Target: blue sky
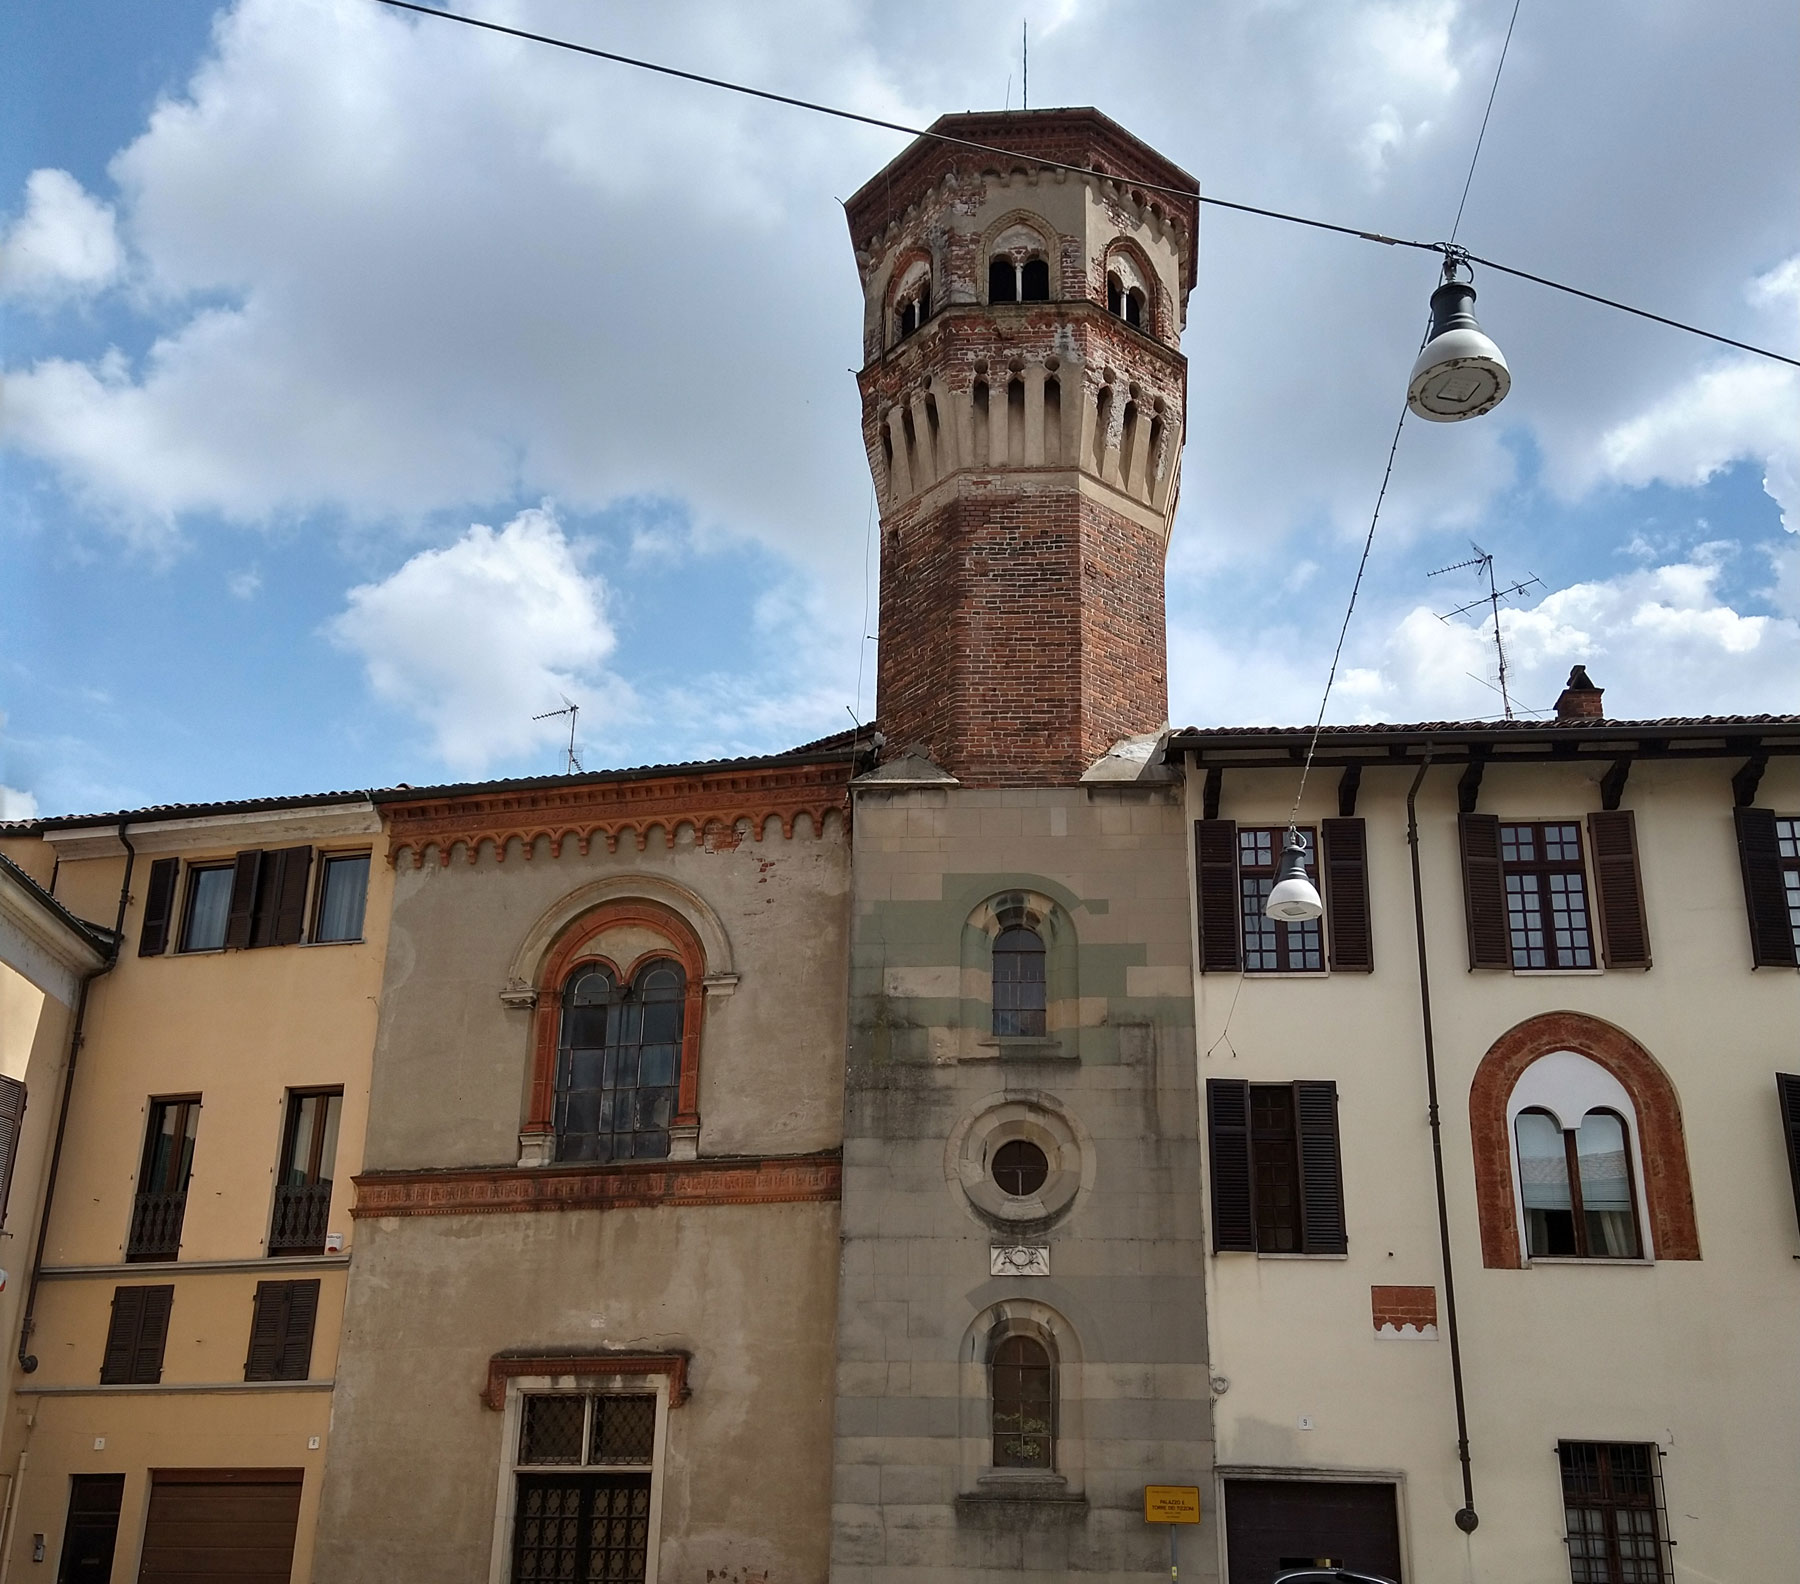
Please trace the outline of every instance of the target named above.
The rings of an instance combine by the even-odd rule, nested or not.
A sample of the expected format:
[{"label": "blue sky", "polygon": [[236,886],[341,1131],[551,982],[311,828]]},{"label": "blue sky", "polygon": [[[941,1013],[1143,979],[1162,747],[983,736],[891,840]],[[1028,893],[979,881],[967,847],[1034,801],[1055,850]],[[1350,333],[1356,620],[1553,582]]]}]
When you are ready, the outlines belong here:
[{"label": "blue sky", "polygon": [[[0,469],[0,798],[14,815],[558,769],[557,725],[529,717],[576,697],[589,767],[773,750],[841,727],[874,707],[865,568],[869,495],[853,383],[860,305],[839,202],[904,142],[347,1],[26,0],[0,10]],[[1435,617],[1475,595],[1469,576],[1427,578],[1479,539],[1509,576],[1542,578],[1506,627],[1522,704],[1548,706],[1571,662],[1586,661],[1619,715],[1795,710],[1800,698],[1800,389],[1792,372],[1489,273],[1478,311],[1513,363],[1514,394],[1491,418],[1457,427],[1408,424],[1331,718],[1418,719],[1493,713],[1491,630]],[[1192,387],[1182,500],[1169,567],[1172,712],[1178,724],[1311,718],[1433,279],[1430,259],[1209,210],[1185,337]],[[1791,82],[1800,24],[1790,5],[1657,5],[1524,3],[1459,239],[1478,251],[1793,353],[1800,344],[1800,168]],[[1030,0],[1033,103],[1096,103],[1198,175],[1205,191],[1429,239],[1447,232],[1511,5],[1454,0],[1213,6]],[[910,121],[1014,96],[1017,6],[880,8],[831,0],[595,7],[589,0],[470,0],[469,11]]]}]

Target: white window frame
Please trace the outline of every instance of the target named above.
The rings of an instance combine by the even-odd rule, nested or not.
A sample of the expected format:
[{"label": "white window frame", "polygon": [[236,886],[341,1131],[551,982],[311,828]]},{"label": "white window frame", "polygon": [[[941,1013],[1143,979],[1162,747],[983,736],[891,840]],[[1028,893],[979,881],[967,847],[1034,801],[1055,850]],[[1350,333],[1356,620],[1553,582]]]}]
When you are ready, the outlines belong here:
[{"label": "white window frame", "polygon": [[[506,1382],[501,1431],[500,1479],[496,1502],[489,1584],[509,1584],[519,1475],[554,1471],[542,1465],[522,1465],[518,1460],[525,1397],[536,1395],[654,1395],[656,1400],[654,1440],[650,1465],[649,1545],[646,1560],[645,1584],[657,1584],[662,1536],[662,1512],[670,1393],[667,1373],[632,1373],[628,1368],[617,1374],[575,1373],[515,1377]],[[645,1464],[628,1466],[568,1466],[570,1472],[645,1472]]]},{"label": "white window frame", "polygon": [[[1580,1053],[1565,1050],[1549,1052],[1524,1069],[1507,1102],[1507,1133],[1519,1244],[1525,1263],[1573,1263],[1628,1266],[1655,1261],[1652,1230],[1644,1190],[1645,1178],[1640,1125],[1633,1100],[1625,1086],[1601,1065]],[[1564,1131],[1578,1128],[1588,1112],[1598,1109],[1616,1112],[1626,1122],[1632,1171],[1632,1190],[1642,1252],[1638,1260],[1531,1256],[1515,1125],[1520,1112],[1532,1109],[1548,1111]]]}]

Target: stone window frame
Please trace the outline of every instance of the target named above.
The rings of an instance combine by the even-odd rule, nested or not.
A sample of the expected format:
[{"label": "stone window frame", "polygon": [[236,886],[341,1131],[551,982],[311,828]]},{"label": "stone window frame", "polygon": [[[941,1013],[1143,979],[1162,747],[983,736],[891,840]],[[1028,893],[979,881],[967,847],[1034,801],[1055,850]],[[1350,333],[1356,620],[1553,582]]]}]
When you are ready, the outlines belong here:
[{"label": "stone window frame", "polygon": [[[1092,1189],[1097,1175],[1097,1152],[1092,1138],[1077,1116],[1053,1095],[1035,1089],[991,1092],[974,1103],[946,1138],[944,1169],[946,1182],[959,1206],[981,1228],[1015,1240],[1040,1233],[1067,1217],[1081,1197]],[[1016,1139],[1028,1140],[1044,1151],[1050,1169],[1044,1183],[1035,1194],[1022,1199],[1005,1194],[992,1179],[988,1164],[1000,1146]]]},{"label": "stone window frame", "polygon": [[[959,1056],[964,1060],[1002,1058],[1010,1053],[1077,1058],[1080,1019],[1079,942],[1069,910],[1047,893],[1023,886],[990,893],[971,910],[961,930],[960,955],[961,1020]],[[1021,924],[1035,931],[1045,945],[1045,1036],[993,1035],[992,955],[994,942],[1005,929]]]},{"label": "stone window frame", "polygon": [[[500,997],[506,1007],[532,1013],[519,1138],[521,1168],[555,1165],[554,1103],[563,991],[570,975],[587,962],[614,964],[599,944],[607,932],[620,927],[639,927],[666,943],[666,952],[654,949],[646,955],[666,955],[680,963],[686,975],[681,1068],[676,1114],[671,1127],[670,1160],[697,1159],[701,1123],[700,1097],[706,1003],[733,993],[739,983],[729,939],[716,913],[696,893],[656,875],[611,876],[564,896],[538,919],[519,946]],[[633,957],[632,972],[645,959],[642,953]]]},{"label": "stone window frame", "polygon": [[[890,349],[897,348],[926,325],[932,318],[936,271],[931,253],[923,249],[912,249],[895,260],[884,296],[886,304],[883,315],[883,345]],[[920,298],[922,311],[917,324],[909,331],[901,332],[900,317],[914,297]]]},{"label": "stone window frame", "polygon": [[[958,1357],[961,1386],[960,1444],[962,1449],[960,1491],[964,1497],[1035,1499],[1049,1498],[1079,1499],[1084,1496],[1086,1467],[1083,1352],[1076,1328],[1060,1310],[1036,1299],[1006,1298],[985,1307],[973,1317],[964,1335]],[[1056,1426],[1051,1470],[998,1468],[992,1464],[993,1435],[990,1360],[994,1347],[1011,1335],[1028,1335],[1045,1347],[1052,1361]]]},{"label": "stone window frame", "polygon": [[[992,307],[989,277],[993,260],[1001,254],[1008,257],[1020,269],[1033,251],[1045,261],[1049,275],[1049,302],[1061,301],[1063,296],[1060,265],[1061,239],[1040,213],[1027,209],[1013,209],[998,217],[983,229],[980,246],[980,275],[974,286],[981,304]],[[1013,232],[1025,232],[1036,239],[1036,249],[1016,244],[1002,246]],[[1024,300],[1016,298],[1010,301],[1002,300],[997,306],[1010,307]]]},{"label": "stone window frame", "polygon": [[[1469,1107],[1475,1187],[1484,1268],[1525,1269],[1535,1262],[1526,1259],[1509,1100],[1532,1065],[1547,1055],[1564,1052],[1587,1058],[1618,1082],[1631,1102],[1642,1241],[1658,1261],[1702,1258],[1679,1099],[1673,1081],[1647,1049],[1624,1030],[1588,1014],[1560,1011],[1530,1017],[1500,1036],[1480,1060],[1470,1085]],[[1632,1262],[1604,1258],[1595,1264],[1618,1265]]]},{"label": "stone window frame", "polygon": [[[669,1370],[666,1360],[599,1359],[589,1356],[548,1354],[528,1361],[540,1374],[504,1374],[498,1449],[498,1479],[488,1584],[510,1584],[519,1473],[523,1471],[517,1457],[523,1423],[523,1406],[526,1396],[545,1394],[597,1395],[604,1392],[625,1395],[656,1395],[655,1437],[649,1471],[651,1477],[649,1522],[651,1541],[646,1559],[645,1584],[658,1584],[670,1410],[685,1400],[684,1374]],[[492,1407],[488,1392],[482,1398]]]},{"label": "stone window frame", "polygon": [[1111,312],[1107,300],[1107,276],[1115,272],[1115,261],[1121,258],[1129,259],[1131,269],[1138,279],[1128,283],[1121,274],[1122,290],[1135,283],[1142,291],[1144,296],[1139,324],[1132,326],[1122,313],[1113,316],[1119,322],[1155,340],[1163,340],[1162,329],[1167,317],[1164,304],[1161,278],[1143,247],[1130,237],[1118,236],[1102,250],[1098,301]]}]

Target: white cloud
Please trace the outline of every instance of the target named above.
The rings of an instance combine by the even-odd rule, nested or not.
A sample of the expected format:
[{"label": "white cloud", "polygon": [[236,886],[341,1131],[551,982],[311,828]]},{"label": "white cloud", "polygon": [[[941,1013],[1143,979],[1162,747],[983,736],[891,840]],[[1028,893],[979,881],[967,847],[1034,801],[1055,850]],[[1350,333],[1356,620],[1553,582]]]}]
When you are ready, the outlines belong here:
[{"label": "white cloud", "polygon": [[448,548],[419,552],[383,581],[350,589],[347,608],[327,628],[333,642],[363,659],[374,694],[414,715],[431,729],[436,756],[459,772],[478,773],[497,758],[524,754],[556,739],[558,727],[530,718],[556,708],[562,694],[571,694],[600,720],[627,701],[621,685],[603,678],[599,668],[616,642],[604,612],[606,592],[600,579],[585,573],[552,511],[524,511],[499,531],[477,524]]},{"label": "white cloud", "polygon": [[32,793],[0,784],[0,821],[25,820],[35,819],[39,812],[37,800]]},{"label": "white cloud", "polygon": [[54,301],[69,296],[92,292],[113,282],[123,268],[113,209],[90,196],[67,170],[48,168],[33,171],[27,180],[25,208],[0,239],[0,296]]},{"label": "white cloud", "polygon": [[255,597],[262,587],[263,581],[260,571],[254,567],[227,574],[226,585],[229,593],[235,598],[246,601]]}]

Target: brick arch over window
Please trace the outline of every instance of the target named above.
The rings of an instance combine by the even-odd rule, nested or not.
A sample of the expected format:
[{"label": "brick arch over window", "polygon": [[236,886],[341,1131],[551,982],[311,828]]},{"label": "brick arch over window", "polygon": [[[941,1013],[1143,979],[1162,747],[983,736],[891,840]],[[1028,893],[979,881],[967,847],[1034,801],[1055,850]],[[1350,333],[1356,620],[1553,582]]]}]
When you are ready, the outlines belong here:
[{"label": "brick arch over window", "polygon": [[1571,1051],[1589,1058],[1614,1076],[1630,1095],[1637,1112],[1644,1177],[1642,1189],[1656,1257],[1660,1260],[1698,1260],[1701,1256],[1679,1101],[1671,1080],[1649,1051],[1621,1029],[1588,1015],[1564,1011],[1539,1015],[1517,1025],[1495,1041],[1479,1064],[1470,1089],[1470,1122],[1484,1266],[1491,1268],[1521,1268],[1522,1263],[1507,1112],[1509,1099],[1522,1074],[1537,1060],[1556,1051]]},{"label": "brick arch over window", "polygon": [[[586,962],[606,962],[627,980],[646,956],[668,956],[681,963],[686,978],[680,1071],[673,1128],[698,1126],[699,1064],[708,959],[699,934],[684,916],[668,905],[648,898],[624,896],[603,900],[568,923],[543,955],[534,983],[536,994],[533,1032],[531,1084],[522,1135],[546,1137],[553,1133],[556,1074],[563,988],[571,973]],[[629,963],[613,963],[599,951],[597,942],[610,930],[634,926],[659,937],[663,944]]]}]

